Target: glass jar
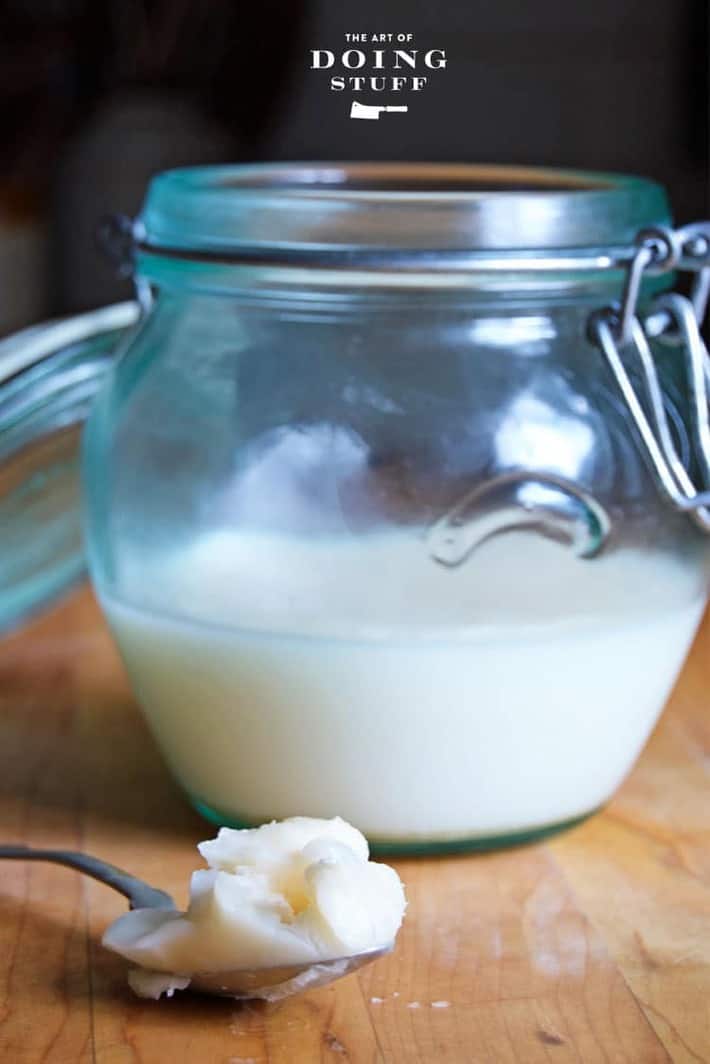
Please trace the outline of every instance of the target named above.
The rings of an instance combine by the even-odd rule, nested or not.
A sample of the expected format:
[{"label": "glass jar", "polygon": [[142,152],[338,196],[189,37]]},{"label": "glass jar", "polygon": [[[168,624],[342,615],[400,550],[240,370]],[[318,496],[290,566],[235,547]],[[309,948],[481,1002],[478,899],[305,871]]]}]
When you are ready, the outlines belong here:
[{"label": "glass jar", "polygon": [[696,329],[684,347],[646,343],[645,335],[691,324],[676,305],[658,302],[689,249],[673,243],[665,194],[649,180],[603,175],[433,164],[278,164],[172,171],[152,181],[141,218],[128,230],[142,307],[93,405],[83,452],[88,556],[94,585],[157,743],[195,807],[215,822],[240,826],[292,815],[343,816],[388,849],[495,845],[545,832],[589,814],[607,800],[631,767],[663,707],[701,616],[707,595],[706,499],[692,484],[704,471],[697,388],[687,384],[682,352],[701,342]]}]

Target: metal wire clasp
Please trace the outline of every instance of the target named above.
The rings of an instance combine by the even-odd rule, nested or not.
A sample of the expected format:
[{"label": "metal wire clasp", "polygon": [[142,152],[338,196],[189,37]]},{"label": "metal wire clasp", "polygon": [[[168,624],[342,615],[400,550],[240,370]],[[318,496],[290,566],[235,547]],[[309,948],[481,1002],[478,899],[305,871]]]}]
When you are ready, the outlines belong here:
[{"label": "metal wire clasp", "polygon": [[665,227],[655,227],[640,231],[636,239],[635,250],[627,265],[625,282],[619,309],[609,308],[613,312],[610,318],[614,325],[620,344],[625,345],[632,341],[633,323],[637,314],[640,291],[645,272],[664,272],[676,266],[681,254],[680,233]]},{"label": "metal wire clasp", "polygon": [[[708,393],[710,386],[710,358],[700,331],[710,295],[710,222],[699,222],[674,230],[664,227],[641,230],[636,239],[636,250],[627,262],[627,273],[620,304],[600,309],[591,316],[588,328],[590,337],[603,353],[633,420],[659,489],[677,510],[687,513],[705,532],[710,532],[710,422],[708,407]],[[694,484],[675,443],[649,338],[683,347],[689,394],[693,451],[701,482],[700,486]],[[644,273],[663,273],[671,270],[691,271],[695,274],[689,298],[677,293],[666,293],[654,299],[642,322],[639,316],[639,299]],[[634,363],[642,382],[644,395],[639,397],[627,368],[627,362]]]},{"label": "metal wire clasp", "polygon": [[[620,343],[625,346],[632,340],[632,322],[637,313],[644,273],[655,274],[676,270],[689,271],[695,273],[690,296],[690,300],[697,325],[702,324],[710,296],[710,222],[699,222],[674,230],[668,227],[659,226],[641,230],[637,236],[634,251],[626,265],[626,277],[619,309],[613,308],[616,331]],[[674,344],[682,342],[680,334],[672,330],[669,314],[657,311],[646,320],[646,334]]]},{"label": "metal wire clasp", "polygon": [[[629,323],[630,341],[622,345],[613,314],[608,308],[592,316],[589,325],[590,336],[603,352],[638,432],[660,491],[677,510],[685,512],[706,532],[710,532],[710,491],[705,490],[710,478],[710,426],[708,412],[708,385],[710,381],[710,359],[701,336],[691,300],[677,293],[670,293],[656,299],[651,317],[661,313],[682,341],[691,403],[693,449],[702,479],[702,487],[695,486],[678,452],[666,410],[663,392],[645,328],[637,316],[632,314]],[[637,394],[626,366],[625,357],[635,361],[645,392],[643,399]]]}]

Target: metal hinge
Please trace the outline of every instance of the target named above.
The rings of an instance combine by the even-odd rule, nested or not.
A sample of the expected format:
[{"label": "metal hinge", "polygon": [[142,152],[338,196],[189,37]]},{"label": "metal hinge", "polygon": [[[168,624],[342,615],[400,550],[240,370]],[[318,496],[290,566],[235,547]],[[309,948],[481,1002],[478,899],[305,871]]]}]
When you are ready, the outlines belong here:
[{"label": "metal hinge", "polygon": [[[710,357],[700,331],[707,307],[710,290],[710,222],[700,222],[675,230],[660,227],[644,230],[638,234],[635,253],[628,263],[626,280],[620,304],[603,308],[592,315],[589,322],[589,337],[602,351],[633,420],[660,491],[677,510],[687,513],[705,532],[710,532],[710,426],[708,406],[708,391],[710,383]],[[676,345],[683,350],[691,413],[691,439],[702,483],[695,485],[679,454],[667,416],[663,392],[649,340]],[[640,316],[638,304],[642,281],[647,272],[656,274],[675,270],[690,271],[695,274],[689,298],[678,293],[665,293],[655,298],[646,313]],[[640,397],[632,382],[628,365],[633,365],[642,381],[645,395]]]}]

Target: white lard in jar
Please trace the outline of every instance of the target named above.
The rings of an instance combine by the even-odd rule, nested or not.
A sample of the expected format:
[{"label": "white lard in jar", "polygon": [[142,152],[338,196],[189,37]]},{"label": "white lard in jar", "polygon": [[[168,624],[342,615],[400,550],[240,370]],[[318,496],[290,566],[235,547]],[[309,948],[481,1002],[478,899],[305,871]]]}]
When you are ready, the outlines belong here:
[{"label": "white lard in jar", "polygon": [[578,560],[567,548],[534,535],[516,532],[489,540],[455,571],[434,563],[416,535],[360,537],[357,541],[283,538],[223,532],[204,537],[160,560],[148,559],[122,575],[126,601],[102,594],[102,602],[151,728],[176,776],[196,803],[223,820],[252,824],[301,812],[314,817],[343,816],[373,840],[407,842],[497,837],[559,823],[594,810],[612,794],[633,763],[657,719],[700,618],[706,593],[697,566],[642,551],[611,551],[591,561]]}]

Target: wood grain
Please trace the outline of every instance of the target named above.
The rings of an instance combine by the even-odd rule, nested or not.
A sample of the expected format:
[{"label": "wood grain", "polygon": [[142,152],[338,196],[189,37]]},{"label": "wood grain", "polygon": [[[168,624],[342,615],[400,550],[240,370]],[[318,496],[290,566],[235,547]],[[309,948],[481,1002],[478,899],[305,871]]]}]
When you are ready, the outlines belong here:
[{"label": "wood grain", "polygon": [[[125,1064],[309,1064],[313,1062],[482,1064],[710,1061],[710,825],[708,771],[710,744],[710,624],[705,623],[671,705],[632,775],[609,808],[579,828],[541,844],[489,855],[400,861],[396,865],[407,886],[410,909],[394,954],[339,983],[271,1007],[184,996],[159,1003],[137,1001],[126,988],[124,965],[98,945],[103,928],[124,908],[119,896],[60,867],[6,862],[0,872],[0,1060],[5,1064]],[[194,844],[210,830],[189,808],[169,777],[128,692],[121,668],[89,591],[84,589],[51,615],[5,641],[0,652],[0,825],[3,840],[80,847],[131,869],[184,900],[189,873],[196,864]]]}]

